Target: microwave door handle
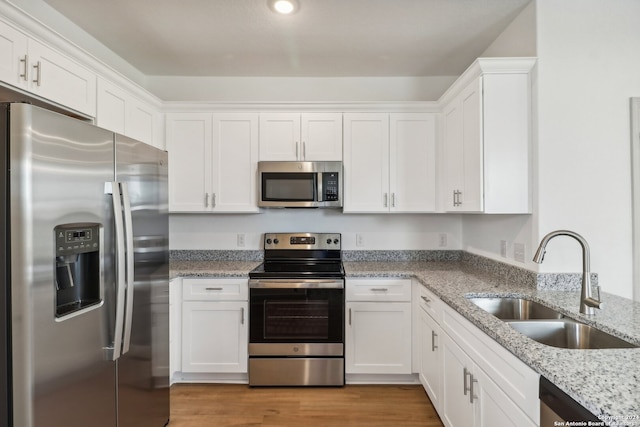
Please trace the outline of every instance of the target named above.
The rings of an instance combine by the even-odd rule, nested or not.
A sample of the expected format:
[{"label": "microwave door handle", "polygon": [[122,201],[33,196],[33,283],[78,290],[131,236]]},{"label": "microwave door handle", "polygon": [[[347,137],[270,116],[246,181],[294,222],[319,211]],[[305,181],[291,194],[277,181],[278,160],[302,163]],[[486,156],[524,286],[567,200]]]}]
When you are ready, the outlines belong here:
[{"label": "microwave door handle", "polygon": [[318,193],[316,198],[318,202],[320,202],[324,201],[323,182],[323,173],[318,171],[317,176],[318,181],[317,184],[317,189]]},{"label": "microwave door handle", "polygon": [[113,349],[106,349],[112,352],[111,359],[116,361],[121,356],[122,338],[124,320],[125,302],[125,252],[124,229],[120,188],[118,182],[107,182],[105,185],[105,194],[110,194],[112,198],[115,229],[116,253],[116,312],[114,334]]}]

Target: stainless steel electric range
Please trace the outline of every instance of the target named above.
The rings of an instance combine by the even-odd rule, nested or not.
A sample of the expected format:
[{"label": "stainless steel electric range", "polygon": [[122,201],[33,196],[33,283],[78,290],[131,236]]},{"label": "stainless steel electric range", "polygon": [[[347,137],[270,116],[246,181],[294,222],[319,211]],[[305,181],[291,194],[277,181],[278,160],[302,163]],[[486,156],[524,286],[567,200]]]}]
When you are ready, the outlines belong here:
[{"label": "stainless steel electric range", "polygon": [[249,273],[249,386],[344,386],[345,273],[342,263],[341,235],[337,233],[267,233],[264,237],[264,263]]}]

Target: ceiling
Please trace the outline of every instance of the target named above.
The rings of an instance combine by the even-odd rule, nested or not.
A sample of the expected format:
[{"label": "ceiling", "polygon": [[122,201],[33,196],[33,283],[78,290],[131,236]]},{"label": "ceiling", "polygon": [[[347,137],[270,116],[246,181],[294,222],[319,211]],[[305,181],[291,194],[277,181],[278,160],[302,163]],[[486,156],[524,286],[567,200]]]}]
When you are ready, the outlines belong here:
[{"label": "ceiling", "polygon": [[152,0],[44,0],[143,73],[150,76],[231,76],[336,77],[359,76],[444,76],[459,75],[484,50],[531,0],[299,0],[300,8],[294,15],[277,15],[268,8],[266,0]]}]

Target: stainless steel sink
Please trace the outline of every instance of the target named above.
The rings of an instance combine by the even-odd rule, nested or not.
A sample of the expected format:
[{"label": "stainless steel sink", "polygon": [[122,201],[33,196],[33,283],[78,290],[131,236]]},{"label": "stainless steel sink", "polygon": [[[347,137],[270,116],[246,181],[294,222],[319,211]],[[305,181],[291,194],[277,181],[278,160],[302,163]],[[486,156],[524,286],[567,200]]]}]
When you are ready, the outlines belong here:
[{"label": "stainless steel sink", "polygon": [[503,320],[517,320],[540,319],[559,319],[564,316],[562,314],[544,305],[527,299],[519,298],[485,297],[476,297],[474,298],[469,298],[469,300],[484,310],[497,317]]},{"label": "stainless steel sink", "polygon": [[543,344],[556,347],[570,349],[596,349],[619,348],[636,348],[638,346],[590,326],[567,318],[553,320],[519,321],[512,321],[506,322],[519,332],[532,339]]}]

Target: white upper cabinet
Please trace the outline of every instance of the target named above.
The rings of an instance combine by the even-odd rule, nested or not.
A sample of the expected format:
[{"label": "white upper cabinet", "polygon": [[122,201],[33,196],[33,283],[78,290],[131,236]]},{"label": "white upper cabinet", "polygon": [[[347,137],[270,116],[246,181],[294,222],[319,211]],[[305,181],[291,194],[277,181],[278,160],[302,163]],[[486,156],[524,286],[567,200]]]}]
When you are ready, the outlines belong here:
[{"label": "white upper cabinet", "polygon": [[100,77],[97,86],[97,111],[96,124],[101,127],[127,136],[155,146],[159,148],[164,148],[157,131],[159,118],[158,114],[152,106],[145,103],[118,86]]},{"label": "white upper cabinet", "polygon": [[427,113],[406,113],[402,114],[372,113],[349,113],[344,115],[344,143],[345,195],[344,212],[431,212],[435,210],[436,179],[435,172],[436,161],[435,154],[436,137],[435,126],[436,115]]},{"label": "white upper cabinet", "polygon": [[27,43],[28,37],[23,33],[0,21],[0,80],[14,86],[26,89],[28,84],[28,77],[29,65],[27,51]]},{"label": "white upper cabinet", "polygon": [[531,126],[531,89],[530,72],[535,64],[534,58],[480,58],[461,76],[442,97],[443,108],[444,138],[443,143],[445,179],[442,185],[445,210],[455,212],[515,213],[531,213],[531,168],[530,164]]},{"label": "white upper cabinet", "polygon": [[96,110],[96,75],[75,61],[31,38],[7,24],[0,21],[0,79],[5,83],[89,116],[95,116]]},{"label": "white upper cabinet", "polygon": [[342,161],[342,113],[260,113],[260,160],[293,161]]},{"label": "white upper cabinet", "polygon": [[174,212],[258,212],[257,201],[256,182],[258,147],[258,115],[251,113],[167,113],[167,145],[169,153],[169,211]]}]

